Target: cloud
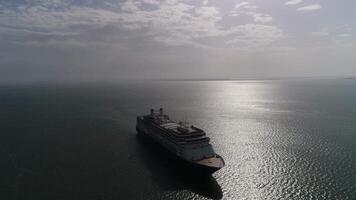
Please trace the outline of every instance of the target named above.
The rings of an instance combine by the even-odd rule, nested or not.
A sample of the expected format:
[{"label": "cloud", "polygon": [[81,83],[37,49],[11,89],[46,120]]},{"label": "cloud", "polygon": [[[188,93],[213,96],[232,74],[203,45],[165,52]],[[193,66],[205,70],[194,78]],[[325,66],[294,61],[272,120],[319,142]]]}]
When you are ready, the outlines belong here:
[{"label": "cloud", "polygon": [[236,4],[234,8],[237,9],[241,8],[246,7],[249,5],[249,2],[241,2],[237,4]]},{"label": "cloud", "polygon": [[291,0],[286,2],[285,1],[285,5],[295,5],[299,4],[303,2],[303,0]]},{"label": "cloud", "polygon": [[314,4],[310,5],[298,8],[297,11],[314,11],[319,10],[323,7],[319,4]]},{"label": "cloud", "polygon": [[340,34],[339,37],[345,37],[343,38],[347,37],[351,37],[352,35],[353,34],[345,33],[344,34]]},{"label": "cloud", "polygon": [[273,20],[273,19],[270,15],[266,14],[255,13],[254,15],[253,13],[254,20],[255,22],[259,22],[263,23],[272,22]]},{"label": "cloud", "polygon": [[250,16],[252,17],[254,22],[261,23],[265,23],[272,22],[273,20],[272,16],[271,16],[268,14],[263,14],[256,11],[257,10],[257,6],[254,5],[249,3],[250,2],[243,2],[236,4],[234,8],[230,13],[231,16],[239,16],[243,15]]},{"label": "cloud", "polygon": [[[204,41],[208,40],[215,41],[216,44],[225,44],[227,40],[246,40],[246,44],[253,44],[268,45],[268,41],[273,41],[278,39],[275,35],[266,33],[266,37],[272,38],[262,41],[259,35],[247,28],[241,28],[241,26],[223,26],[219,23],[224,20],[224,16],[217,7],[209,6],[198,6],[190,4],[186,1],[170,0],[163,1],[149,0],[136,1],[130,0],[117,4],[103,4],[102,6],[80,5],[69,5],[65,3],[67,1],[56,0],[55,3],[49,4],[36,3],[25,5],[20,5],[15,8],[4,8],[0,14],[0,36],[5,34],[8,37],[19,39],[41,42],[60,40],[82,40],[86,43],[97,41],[109,42],[111,44],[117,40],[132,40],[129,38],[140,38],[175,46],[180,45],[193,45],[214,47]],[[250,13],[255,23],[264,23],[272,21],[272,17],[268,15],[252,12]],[[254,9],[255,6],[243,3],[244,9]],[[275,31],[278,27],[270,26],[270,30],[265,27],[264,31]],[[158,2],[159,5],[148,9],[144,4],[157,5]],[[10,29],[17,34],[10,33],[2,30],[5,29]],[[254,26],[249,25],[249,27],[259,28],[258,24]],[[106,9],[106,5],[110,5],[111,9]],[[229,42],[230,46],[235,42]],[[113,6],[117,8],[112,9]]]},{"label": "cloud", "polygon": [[228,41],[227,40],[227,44],[233,45],[237,45],[242,47],[247,46],[255,46],[253,47],[261,46],[265,46],[270,44],[283,36],[283,31],[277,27],[264,25],[252,24],[247,24],[245,25],[241,25],[233,28],[233,32],[237,33],[241,33],[242,37],[237,37]]},{"label": "cloud", "polygon": [[[139,10],[138,5],[139,7],[139,3],[140,2],[130,0],[126,1],[121,7],[122,12],[123,11],[134,12]],[[144,1],[145,3],[150,2],[152,1]]]},{"label": "cloud", "polygon": [[[13,5],[8,8],[0,8],[0,27],[11,29],[18,34],[21,34],[25,32],[33,34],[42,35],[62,36],[65,35],[78,35],[87,30],[102,27],[115,22],[121,19],[121,16],[117,13],[107,10],[82,6],[69,6],[64,1],[56,0],[57,1],[44,1],[45,3],[41,1],[35,1],[35,3],[18,5],[18,6],[12,9]],[[48,2],[55,2],[51,4]]]},{"label": "cloud", "polygon": [[350,37],[353,35],[354,29],[352,25],[348,24],[344,24],[340,26],[325,26],[316,31],[310,33],[313,36],[325,37],[330,36],[329,39],[334,39],[338,37],[342,37],[345,38]]},{"label": "cloud", "polygon": [[311,32],[311,34],[312,36],[323,37],[329,36],[331,34],[326,30],[321,30],[323,31],[319,31]]},{"label": "cloud", "polygon": [[157,0],[142,0],[144,3],[154,5],[158,5],[161,3]]}]

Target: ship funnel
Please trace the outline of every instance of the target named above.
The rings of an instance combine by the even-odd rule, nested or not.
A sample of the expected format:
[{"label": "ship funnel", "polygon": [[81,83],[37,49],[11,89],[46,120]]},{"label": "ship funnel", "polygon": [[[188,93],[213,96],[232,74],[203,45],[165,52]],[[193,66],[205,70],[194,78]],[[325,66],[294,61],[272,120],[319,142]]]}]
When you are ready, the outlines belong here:
[{"label": "ship funnel", "polygon": [[160,108],[159,110],[159,114],[162,115],[163,115],[163,108]]},{"label": "ship funnel", "polygon": [[153,115],[154,113],[154,109],[151,108],[150,110],[150,114]]}]

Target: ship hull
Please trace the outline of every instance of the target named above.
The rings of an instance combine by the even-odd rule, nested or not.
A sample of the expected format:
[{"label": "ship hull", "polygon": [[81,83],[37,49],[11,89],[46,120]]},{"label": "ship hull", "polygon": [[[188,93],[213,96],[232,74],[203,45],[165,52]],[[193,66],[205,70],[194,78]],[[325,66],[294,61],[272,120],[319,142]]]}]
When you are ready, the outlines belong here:
[{"label": "ship hull", "polygon": [[199,174],[206,175],[210,175],[222,168],[220,168],[214,167],[202,165],[192,162],[188,161],[182,161],[184,162],[188,162],[188,164],[190,168],[190,170],[191,170]]},{"label": "ship hull", "polygon": [[[186,160],[179,156],[174,153],[174,152],[170,151],[170,149],[166,148],[166,145],[161,144],[161,142],[154,137],[152,137],[152,134],[147,133],[138,129],[136,129],[138,134],[146,139],[153,141],[155,145],[156,144],[160,145],[160,147],[166,150],[167,150],[167,154],[163,155],[157,155],[160,156],[169,156],[174,163],[175,167],[185,171],[194,172],[194,174],[199,175],[210,175],[222,168],[221,167],[215,166],[210,166],[203,163],[198,163],[201,161],[190,161]],[[216,158],[221,159],[221,162],[224,163],[223,159],[218,155],[216,155]]]}]

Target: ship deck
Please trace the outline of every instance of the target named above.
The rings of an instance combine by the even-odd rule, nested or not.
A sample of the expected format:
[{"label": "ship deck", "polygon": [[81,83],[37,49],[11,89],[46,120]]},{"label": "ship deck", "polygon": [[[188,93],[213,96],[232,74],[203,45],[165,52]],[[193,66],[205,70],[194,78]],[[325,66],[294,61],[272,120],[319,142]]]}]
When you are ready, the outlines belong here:
[{"label": "ship deck", "polygon": [[175,142],[180,143],[186,143],[184,144],[191,143],[189,144],[198,143],[208,143],[210,139],[207,137],[204,131],[200,129],[193,126],[188,126],[178,123],[175,122],[169,119],[170,118],[166,115],[160,115],[156,114],[158,115],[151,115],[143,116],[143,119],[154,126],[160,129],[167,134],[167,136],[174,140]]}]

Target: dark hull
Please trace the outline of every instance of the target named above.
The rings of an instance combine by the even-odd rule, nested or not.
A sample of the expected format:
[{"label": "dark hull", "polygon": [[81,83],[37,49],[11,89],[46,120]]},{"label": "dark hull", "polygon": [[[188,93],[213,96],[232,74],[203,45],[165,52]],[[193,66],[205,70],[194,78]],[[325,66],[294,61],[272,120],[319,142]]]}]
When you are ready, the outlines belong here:
[{"label": "dark hull", "polygon": [[207,166],[205,165],[195,164],[197,163],[186,161],[182,161],[184,162],[188,162],[188,164],[191,169],[192,170],[196,172],[197,173],[205,175],[204,174],[210,175],[222,168],[220,168]]},{"label": "dark hull", "polygon": [[218,170],[222,168],[218,167],[213,167],[205,165],[199,164],[193,161],[189,161],[185,160],[166,149],[165,147],[155,140],[149,135],[137,130],[138,136],[151,141],[154,145],[158,144],[162,152],[158,155],[156,156],[162,156],[168,159],[174,167],[180,171],[192,172],[197,175],[210,175],[217,171]]}]

